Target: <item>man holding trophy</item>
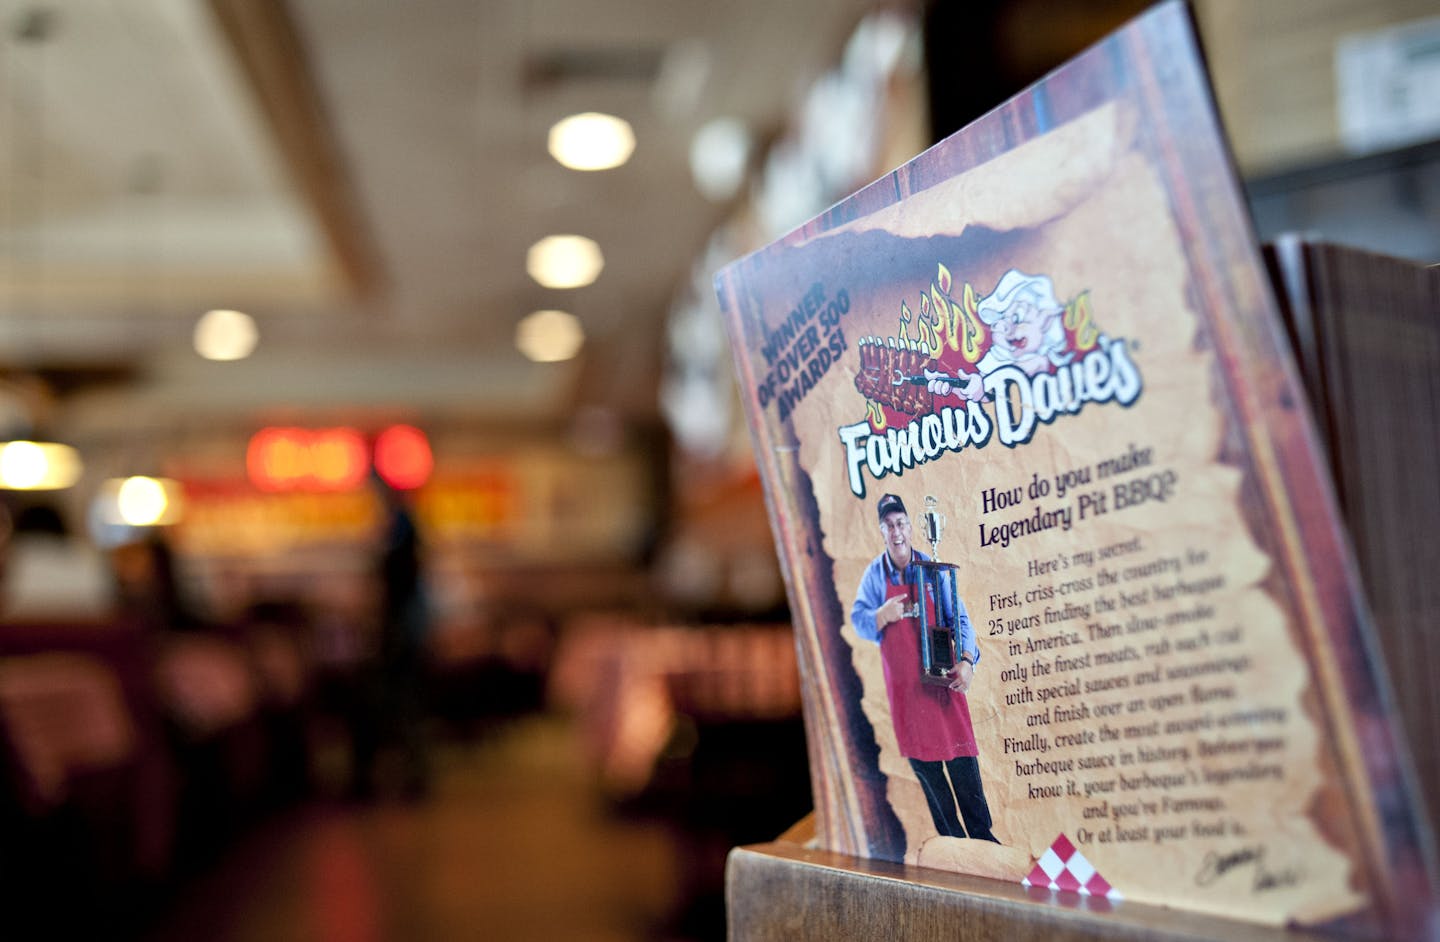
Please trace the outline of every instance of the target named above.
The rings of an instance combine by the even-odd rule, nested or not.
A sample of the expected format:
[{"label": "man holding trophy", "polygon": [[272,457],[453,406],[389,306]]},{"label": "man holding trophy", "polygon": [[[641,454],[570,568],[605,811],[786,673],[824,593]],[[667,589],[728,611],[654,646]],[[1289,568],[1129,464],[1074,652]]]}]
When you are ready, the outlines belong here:
[{"label": "man holding trophy", "polygon": [[[903,501],[895,494],[884,494],[876,505],[885,549],[870,563],[861,579],[852,611],[852,622],[859,636],[880,645],[883,671],[897,742],[922,786],[938,834],[995,841],[979,772],[978,753],[966,697],[980,654],[968,614],[956,588],[956,566],[938,562],[911,546],[911,523]],[[945,519],[932,496],[926,498],[922,524],[936,554]]]}]

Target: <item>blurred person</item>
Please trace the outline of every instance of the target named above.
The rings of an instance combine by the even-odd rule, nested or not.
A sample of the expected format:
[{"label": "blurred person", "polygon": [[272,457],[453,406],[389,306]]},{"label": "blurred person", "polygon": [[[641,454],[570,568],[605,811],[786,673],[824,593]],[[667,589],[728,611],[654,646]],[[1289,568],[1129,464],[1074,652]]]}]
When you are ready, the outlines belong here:
[{"label": "blurred person", "polygon": [[118,593],[118,615],[146,628],[168,631],[190,631],[205,627],[183,596],[178,578],[174,553],[162,533],[155,531],[136,541],[121,544],[111,549],[110,556]]},{"label": "blurred person", "polygon": [[887,493],[878,500],[877,509],[884,548],[862,575],[852,610],[852,623],[860,637],[880,645],[884,677],[897,744],[920,782],[938,835],[998,842],[991,831],[991,816],[982,786],[976,744],[966,697],[980,653],[964,604],[960,602],[957,677],[949,686],[925,685],[920,676],[918,618],[909,612],[916,579],[910,571],[913,562],[929,558],[911,545],[911,523],[902,499]]},{"label": "blurred person", "polygon": [[352,730],[354,757],[352,793],[361,798],[373,797],[376,785],[376,764],[381,748],[397,746],[402,763],[401,788],[405,797],[420,797],[428,792],[430,775],[429,760],[424,740],[424,705],[422,692],[426,671],[426,654],[430,617],[424,582],[422,544],[406,495],[389,486],[376,475],[370,479],[381,506],[382,518],[379,549],[374,573],[379,594],[377,617],[378,635],[374,660],[368,672],[371,709],[363,712]]},{"label": "blurred person", "polygon": [[267,798],[278,804],[309,794],[312,788],[309,735],[314,699],[313,676],[303,648],[311,632],[311,620],[305,606],[296,600],[273,599],[254,602],[242,615],[229,620],[230,630],[246,654],[258,688],[259,721],[264,730],[266,743]]}]

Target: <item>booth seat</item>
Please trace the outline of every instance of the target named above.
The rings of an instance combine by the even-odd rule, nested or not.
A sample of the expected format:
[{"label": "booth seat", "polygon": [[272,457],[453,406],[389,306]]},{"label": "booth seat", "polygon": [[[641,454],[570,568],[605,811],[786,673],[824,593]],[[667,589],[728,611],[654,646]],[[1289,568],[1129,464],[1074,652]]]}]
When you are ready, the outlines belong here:
[{"label": "booth seat", "polygon": [[[175,806],[178,778],[152,691],[150,655],[142,633],[132,625],[104,621],[0,623],[0,826],[0,891],[17,924],[51,932],[84,931],[119,917],[144,903],[169,876],[176,830]],[[90,901],[78,908],[75,899]]]},{"label": "booth seat", "polygon": [[237,836],[239,829],[272,806],[282,777],[289,796],[306,766],[302,713],[307,689],[305,664],[294,642],[260,629],[231,639],[210,634],[148,630],[126,621],[0,622],[0,849],[0,898],[11,926],[53,937],[119,934]]}]

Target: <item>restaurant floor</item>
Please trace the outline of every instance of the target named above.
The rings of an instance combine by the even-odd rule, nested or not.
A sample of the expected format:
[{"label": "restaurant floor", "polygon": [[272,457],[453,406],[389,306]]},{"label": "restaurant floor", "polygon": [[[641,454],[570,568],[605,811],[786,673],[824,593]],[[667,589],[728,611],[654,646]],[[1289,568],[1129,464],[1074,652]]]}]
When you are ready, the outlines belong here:
[{"label": "restaurant floor", "polygon": [[147,942],[364,942],[387,940],[641,940],[723,938],[723,917],[717,906],[707,910],[700,927],[682,912],[687,863],[680,837],[660,822],[616,815],[599,796],[569,724],[554,717],[532,717],[478,743],[449,743],[436,750],[434,786],[424,799],[351,803],[335,800],[310,802],[266,820],[192,881],[146,937]]}]

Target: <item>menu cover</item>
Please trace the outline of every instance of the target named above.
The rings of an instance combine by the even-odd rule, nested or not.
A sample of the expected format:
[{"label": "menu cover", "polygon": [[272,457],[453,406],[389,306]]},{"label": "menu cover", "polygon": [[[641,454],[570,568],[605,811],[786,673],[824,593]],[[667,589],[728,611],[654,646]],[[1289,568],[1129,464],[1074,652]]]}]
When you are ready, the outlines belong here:
[{"label": "menu cover", "polygon": [[716,277],[795,621],[820,844],[830,850],[1025,883],[1034,895],[1081,893],[1095,909],[1132,899],[1265,923],[1336,926],[1355,936],[1421,935],[1435,914],[1432,854],[1331,485],[1217,118],[1187,7],[1163,3],[981,119],[767,247],[729,266]]},{"label": "menu cover", "polygon": [[1429,822],[1440,820],[1440,720],[1440,631],[1440,581],[1429,576],[1440,553],[1440,411],[1440,265],[1427,265],[1294,234],[1283,234],[1265,246],[1265,256],[1329,468],[1391,682],[1394,702],[1420,781],[1433,786],[1420,792]]}]

